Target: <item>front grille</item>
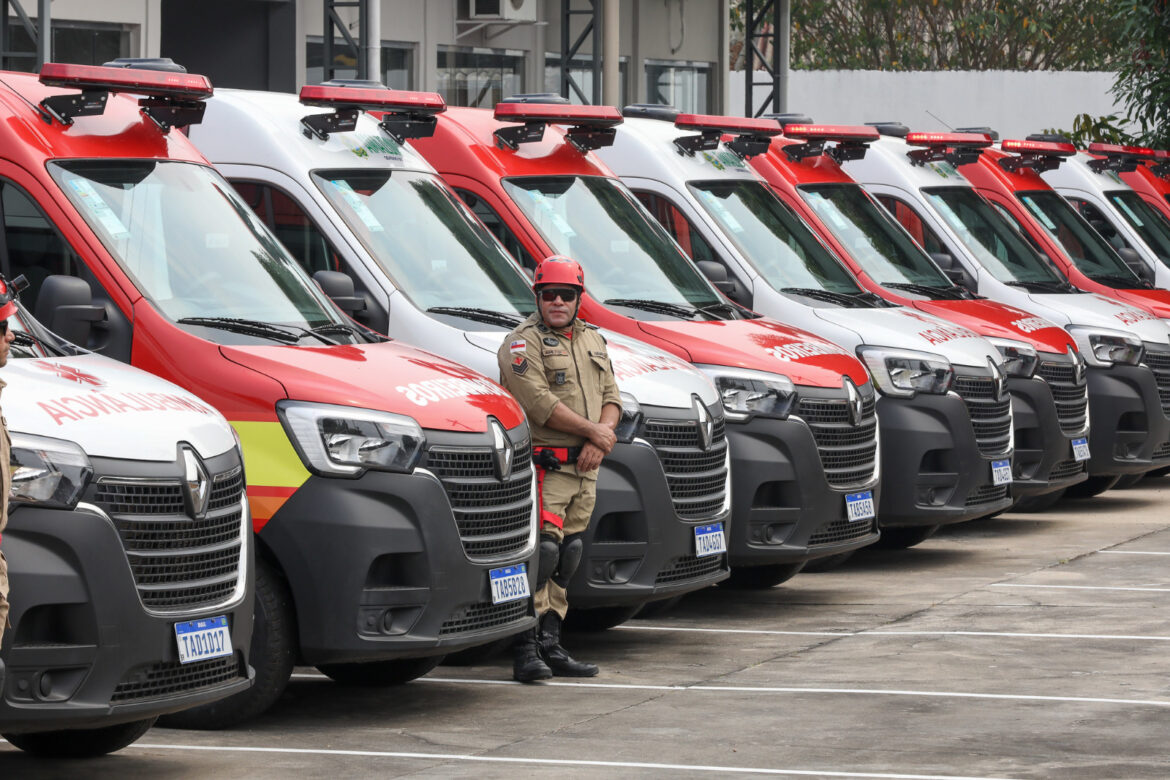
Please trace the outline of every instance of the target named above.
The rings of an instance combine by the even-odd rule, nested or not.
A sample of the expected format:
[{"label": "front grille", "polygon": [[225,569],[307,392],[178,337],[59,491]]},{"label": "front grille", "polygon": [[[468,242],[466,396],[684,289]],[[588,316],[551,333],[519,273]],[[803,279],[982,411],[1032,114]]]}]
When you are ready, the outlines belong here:
[{"label": "front grille", "polygon": [[872,478],[876,467],[877,449],[877,421],[875,413],[875,400],[872,395],[863,398],[862,413],[858,425],[851,424],[849,401],[844,399],[801,398],[797,413],[811,429],[828,483],[836,487],[843,487],[865,483]]},{"label": "front grille", "polygon": [[111,700],[112,704],[135,702],[190,693],[222,686],[246,677],[240,653],[231,656],[183,664],[177,661],[151,664],[134,667],[115,688]]},{"label": "front grille", "polygon": [[489,448],[435,446],[427,451],[425,466],[441,480],[452,509],[465,554],[469,559],[484,562],[515,555],[526,548],[530,540],[533,508],[531,488],[532,468],[530,444],[526,438],[525,443],[514,445],[512,472],[507,480],[501,481],[496,477],[495,454]]},{"label": "front grille", "polygon": [[206,517],[194,518],[188,513],[182,483],[162,480],[136,481],[114,478],[100,478],[95,487],[94,502],[110,515],[119,533],[143,605],[149,609],[170,612],[196,610],[224,602],[236,591],[241,573],[242,515],[241,500],[244,487],[242,469],[237,467],[213,476]]},{"label": "front grille", "polygon": [[1158,460],[1170,458],[1170,441],[1166,441],[1158,445],[1152,455],[1152,460]]},{"label": "front grille", "polygon": [[965,506],[969,507],[982,505],[997,502],[1007,497],[1009,485],[1005,484],[1003,485],[984,485],[973,490],[968,496],[965,502]]},{"label": "front grille", "polygon": [[1054,398],[1060,427],[1065,433],[1077,433],[1084,430],[1087,419],[1087,386],[1083,372],[1080,384],[1076,383],[1076,372],[1072,363],[1041,362],[1037,374],[1047,382]]},{"label": "front grille", "polygon": [[1002,400],[996,397],[996,383],[992,378],[967,375],[955,376],[953,389],[966,403],[977,443],[981,453],[988,455],[1004,453],[1009,449],[1012,423],[1010,395],[1005,392]]},{"label": "front grille", "polygon": [[500,604],[478,603],[459,608],[442,624],[439,630],[440,637],[481,631],[509,624],[523,619],[528,615],[529,599],[521,599]]},{"label": "front grille", "polygon": [[663,467],[676,513],[683,519],[705,519],[717,514],[725,504],[727,475],[726,460],[727,444],[724,419],[720,417],[713,420],[711,443],[707,450],[701,448],[698,420],[679,420],[653,419],[645,422],[642,436],[655,448]]},{"label": "front grille", "polygon": [[809,548],[815,547],[839,544],[867,536],[875,532],[877,520],[873,519],[862,521],[850,521],[846,518],[839,518],[824,525],[812,534],[809,540]]},{"label": "front grille", "polygon": [[700,579],[712,576],[726,569],[725,556],[720,554],[699,557],[692,555],[685,556],[672,560],[656,574],[655,585],[662,585]]},{"label": "front grille", "polygon": [[1170,416],[1170,352],[1152,350],[1149,344],[1146,345],[1143,362],[1152,369],[1155,377],[1162,409],[1166,414]]},{"label": "front grille", "polygon": [[1057,481],[1067,479],[1081,473],[1085,470],[1085,461],[1065,460],[1054,465],[1049,475],[1049,481]]}]

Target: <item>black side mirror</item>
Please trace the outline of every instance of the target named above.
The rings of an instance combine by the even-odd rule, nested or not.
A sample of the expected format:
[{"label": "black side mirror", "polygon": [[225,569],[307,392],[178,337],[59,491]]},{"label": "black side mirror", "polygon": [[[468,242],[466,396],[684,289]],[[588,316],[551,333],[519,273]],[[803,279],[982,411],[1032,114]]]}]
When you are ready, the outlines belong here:
[{"label": "black side mirror", "polygon": [[970,275],[955,259],[951,254],[944,252],[930,252],[929,256],[951,282],[972,292],[976,291],[977,285],[975,281]]},{"label": "black side mirror", "polygon": [[1141,279],[1152,284],[1155,277],[1154,271],[1142,260],[1138,252],[1130,247],[1123,247],[1116,250],[1126,265],[1132,271]]},{"label": "black side mirror", "polygon": [[60,275],[50,275],[42,282],[36,302],[34,316],[50,330],[65,340],[82,347],[88,347],[94,323],[104,322],[107,318],[105,307],[93,303],[92,291],[87,281],[75,277]]},{"label": "black side mirror", "polygon": [[312,277],[325,294],[343,311],[351,317],[366,309],[366,301],[363,297],[355,295],[355,287],[352,278],[346,273],[334,271],[316,271]]},{"label": "black side mirror", "polygon": [[726,267],[715,261],[705,260],[696,262],[696,267],[712,284],[718,290],[728,297],[738,302],[741,295],[739,285],[733,280],[729,279]]}]

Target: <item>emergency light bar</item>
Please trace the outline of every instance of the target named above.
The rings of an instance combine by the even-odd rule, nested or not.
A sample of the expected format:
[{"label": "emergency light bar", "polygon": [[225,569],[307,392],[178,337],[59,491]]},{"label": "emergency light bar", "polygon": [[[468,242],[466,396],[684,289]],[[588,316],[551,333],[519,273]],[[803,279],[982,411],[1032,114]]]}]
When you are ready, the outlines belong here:
[{"label": "emergency light bar", "polygon": [[783,129],[777,120],[762,118],[747,118],[692,114],[678,114],[674,123],[677,128],[698,130],[700,134],[692,136],[681,136],[673,141],[681,154],[692,156],[698,151],[712,150],[718,147],[722,135],[732,133],[735,137],[725,145],[742,159],[766,153],[772,138],[782,133]]},{"label": "emergency light bar", "polygon": [[977,161],[983,149],[991,146],[993,142],[987,133],[908,132],[904,138],[908,144],[925,148],[908,151],[907,155],[913,165],[922,166],[929,162],[945,161],[957,167]]},{"label": "emergency light bar", "polygon": [[1152,173],[1162,178],[1170,179],[1170,151],[1166,150],[1153,150],[1153,160],[1151,165],[1149,166]]},{"label": "emergency light bar", "polygon": [[363,111],[382,113],[379,126],[401,145],[411,138],[431,137],[434,133],[437,114],[446,111],[445,100],[437,93],[404,91],[375,87],[355,87],[336,82],[324,84],[303,86],[299,94],[299,101],[306,106],[333,108],[335,113],[307,115],[301,119],[302,130],[307,137],[327,140],[332,132],[350,132],[355,129],[359,113]]},{"label": "emergency light bar", "polygon": [[616,108],[608,106],[574,105],[563,103],[517,103],[501,102],[495,106],[494,118],[499,121],[524,123],[519,126],[499,128],[493,134],[499,148],[517,151],[521,144],[541,141],[547,124],[557,124],[570,126],[565,139],[582,154],[590,150],[612,145],[616,134],[615,127],[623,122],[623,117]]},{"label": "emergency light bar", "polygon": [[1131,172],[1137,169],[1138,165],[1154,158],[1154,150],[1142,147],[1094,142],[1089,144],[1087,150],[1090,154],[1101,155],[1102,157],[1088,161],[1089,166],[1095,173],[1101,173],[1107,169],[1119,173]]},{"label": "emergency light bar", "polygon": [[66,126],[71,126],[74,117],[103,114],[109,93],[131,93],[146,96],[138,102],[142,111],[166,133],[173,126],[195,124],[201,121],[205,106],[202,101],[213,95],[213,88],[207,77],[197,74],[135,68],[81,65],[62,63],[45,63],[40,72],[38,81],[48,86],[80,89],[80,94],[56,95],[44,98],[39,105],[42,118],[49,124],[55,119]]},{"label": "emergency light bar", "polygon": [[[864,158],[869,143],[880,139],[878,129],[868,126],[819,125],[803,123],[784,125],[784,136],[805,140],[804,144],[791,144],[783,147],[784,154],[793,162],[799,162],[808,157],[814,157],[826,154],[839,163]],[[826,150],[825,143],[835,141],[836,145]]]},{"label": "emergency light bar", "polygon": [[1003,157],[999,160],[999,165],[1007,171],[1013,173],[1023,168],[1027,168],[1039,173],[1057,168],[1065,158],[1075,155],[1077,150],[1071,142],[1063,141],[1043,141],[1030,139],[1008,139],[1001,142],[1001,150],[1012,155]]}]

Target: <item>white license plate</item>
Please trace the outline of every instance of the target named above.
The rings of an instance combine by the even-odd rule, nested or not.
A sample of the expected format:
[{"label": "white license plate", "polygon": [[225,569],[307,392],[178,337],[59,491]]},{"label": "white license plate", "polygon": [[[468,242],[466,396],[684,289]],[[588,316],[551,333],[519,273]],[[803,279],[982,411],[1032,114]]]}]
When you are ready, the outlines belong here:
[{"label": "white license plate", "polygon": [[522,563],[512,566],[489,570],[489,579],[492,595],[493,605],[527,598],[531,595],[528,581],[526,564]]},{"label": "white license plate", "polygon": [[1001,485],[1009,483],[1012,481],[1011,463],[1009,459],[991,461],[991,465],[993,485]]},{"label": "white license plate", "polygon": [[845,495],[845,501],[848,521],[853,522],[875,518],[876,514],[872,491],[868,490],[862,492]]},{"label": "white license plate", "polygon": [[226,616],[214,617],[178,623],[174,626],[180,662],[184,664],[214,658],[232,655],[233,651],[228,621]]},{"label": "white license plate", "polygon": [[1078,438],[1071,441],[1074,460],[1078,462],[1090,459],[1090,453],[1087,438]]},{"label": "white license plate", "polygon": [[726,544],[722,522],[695,528],[696,556],[701,557],[718,554],[726,552]]}]

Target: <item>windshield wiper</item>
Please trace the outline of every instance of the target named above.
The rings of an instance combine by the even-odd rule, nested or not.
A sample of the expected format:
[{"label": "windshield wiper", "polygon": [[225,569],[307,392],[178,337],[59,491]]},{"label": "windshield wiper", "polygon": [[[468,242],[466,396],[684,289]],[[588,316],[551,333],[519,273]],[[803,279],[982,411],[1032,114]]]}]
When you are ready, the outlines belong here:
[{"label": "windshield wiper", "polygon": [[1100,275],[1088,275],[1091,280],[1112,286],[1116,289],[1152,289],[1153,285],[1146,280],[1135,277],[1127,277],[1115,274],[1102,274]]},{"label": "windshield wiper", "polygon": [[925,296],[933,300],[961,300],[966,298],[970,295],[964,288],[954,285],[948,287],[927,285],[914,283],[890,282],[881,282],[882,286],[906,291]]},{"label": "windshield wiper", "polygon": [[516,326],[523,322],[523,316],[481,308],[469,307],[458,307],[440,306],[428,308],[427,313],[457,316],[474,321],[498,325],[511,328]]},{"label": "windshield wiper", "polygon": [[718,316],[717,312],[724,312],[730,314],[732,319],[737,317],[745,319],[753,319],[761,316],[736,304],[724,301],[720,301],[713,303],[694,307],[699,312],[713,316]]},{"label": "windshield wiper", "polygon": [[[48,354],[59,356],[68,356],[71,354],[58,346],[50,343],[27,332],[23,331],[14,331],[14,336],[13,341],[16,346],[24,348],[29,348],[35,346],[39,346]],[[31,352],[29,356],[35,356]]]},{"label": "windshield wiper", "polygon": [[313,335],[332,334],[339,334],[350,335],[361,341],[368,343],[378,343],[389,339],[367,328],[354,326],[343,322],[335,322],[309,328],[307,332]]},{"label": "windshield wiper", "polygon": [[670,314],[691,320],[699,309],[666,302],[647,299],[606,299],[604,305],[621,306],[659,313]]},{"label": "windshield wiper", "polygon": [[843,293],[820,288],[800,288],[786,287],[779,290],[784,293],[792,294],[837,304],[849,308],[854,308],[869,304],[865,301],[856,297],[857,293]]},{"label": "windshield wiper", "polygon": [[219,329],[244,335],[249,335],[290,344],[294,344],[300,341],[301,335],[265,322],[236,318],[202,317],[188,317],[177,320],[179,324],[200,326]]},{"label": "windshield wiper", "polygon": [[1004,283],[1009,286],[1018,287],[1030,291],[1061,293],[1069,293],[1078,292],[1071,284],[1061,281],[1008,281]]}]

